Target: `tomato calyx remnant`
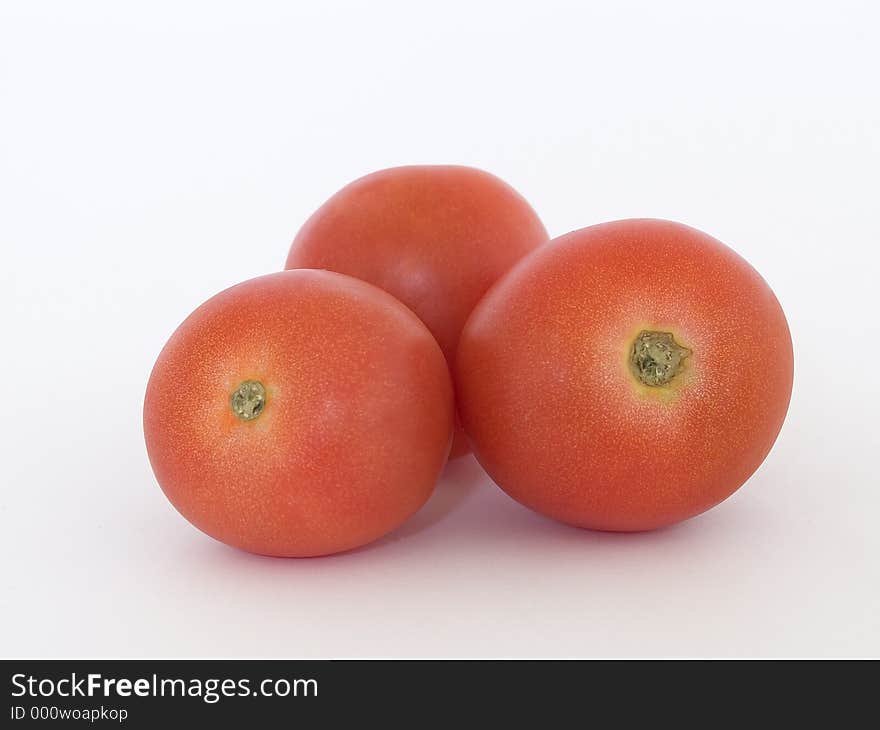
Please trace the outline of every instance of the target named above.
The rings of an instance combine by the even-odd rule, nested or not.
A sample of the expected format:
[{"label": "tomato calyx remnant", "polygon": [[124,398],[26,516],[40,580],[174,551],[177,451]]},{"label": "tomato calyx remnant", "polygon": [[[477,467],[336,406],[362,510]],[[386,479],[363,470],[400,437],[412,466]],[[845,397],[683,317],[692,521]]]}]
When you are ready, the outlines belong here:
[{"label": "tomato calyx remnant", "polygon": [[692,354],[692,351],[678,344],[671,333],[643,330],[636,337],[631,350],[630,367],[636,378],[645,385],[655,387],[668,385],[682,370],[685,359]]},{"label": "tomato calyx remnant", "polygon": [[259,417],[265,408],[266,400],[266,391],[261,382],[253,380],[244,380],[232,394],[230,398],[230,406],[237,418],[243,421],[252,421]]}]

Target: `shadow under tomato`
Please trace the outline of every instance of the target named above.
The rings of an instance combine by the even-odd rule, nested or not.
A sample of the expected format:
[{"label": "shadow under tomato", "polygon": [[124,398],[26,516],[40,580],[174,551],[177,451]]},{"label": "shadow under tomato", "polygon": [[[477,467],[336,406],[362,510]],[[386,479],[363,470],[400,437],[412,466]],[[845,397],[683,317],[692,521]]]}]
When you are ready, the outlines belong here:
[{"label": "shadow under tomato", "polygon": [[226,560],[231,558],[248,562],[254,561],[306,563],[314,561],[325,562],[371,552],[424,532],[442,521],[460,508],[477,490],[482,480],[488,482],[488,477],[471,454],[448,463],[444,470],[433,494],[422,508],[405,523],[387,535],[375,541],[353,549],[327,555],[298,558],[288,558],[251,553],[211,540],[206,543],[213,549],[219,545]]},{"label": "shadow under tomato", "polygon": [[388,535],[362,549],[376,547],[415,535],[428,529],[440,522],[463,505],[479,486],[480,482],[487,479],[485,473],[474,458],[469,455],[452,461],[447,465],[433,494],[426,504],[408,521]]},{"label": "shadow under tomato", "polygon": [[584,559],[596,558],[610,550],[618,556],[650,550],[672,550],[731,531],[739,511],[721,508],[674,525],[650,531],[638,532],[608,532],[583,529],[565,524],[528,510],[494,486],[474,457],[470,455],[448,463],[431,498],[414,516],[394,531],[374,542],[348,551],[312,558],[275,558],[250,554],[228,547],[221,552],[227,561],[230,557],[247,562],[256,561],[279,564],[324,565],[326,570],[330,563],[348,563],[351,558],[362,557],[428,532],[454,514],[459,514],[450,534],[472,543],[475,549],[496,549],[500,546],[510,546],[513,550],[524,544],[531,544],[539,551],[554,547],[564,549],[574,546],[586,550],[583,554]]},{"label": "shadow under tomato", "polygon": [[683,521],[655,529],[629,532],[596,530],[579,527],[558,521],[530,510],[508,497],[507,504],[479,504],[480,513],[472,516],[479,521],[481,538],[489,543],[505,543],[514,545],[521,541],[531,541],[537,551],[554,546],[565,548],[572,546],[586,549],[585,556],[608,549],[617,554],[639,553],[645,550],[662,550],[702,543],[729,534],[747,534],[748,525],[736,526],[745,519],[741,509],[712,509]]}]

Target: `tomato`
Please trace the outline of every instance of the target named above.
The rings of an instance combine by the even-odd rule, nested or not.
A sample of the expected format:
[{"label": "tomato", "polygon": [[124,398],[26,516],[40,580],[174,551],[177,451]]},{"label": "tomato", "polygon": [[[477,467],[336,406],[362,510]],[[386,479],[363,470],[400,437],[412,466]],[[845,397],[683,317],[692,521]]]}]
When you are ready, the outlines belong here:
[{"label": "tomato", "polygon": [[[461,329],[475,304],[495,281],[526,254],[548,239],[546,229],[528,203],[506,183],[486,172],[463,166],[407,166],[383,170],[359,179],[339,191],[312,215],[293,240],[285,268],[329,269],[360,278],[383,288],[411,308],[430,329],[452,364]],[[457,432],[453,447],[453,457],[469,452],[463,433]]]},{"label": "tomato", "polygon": [[712,237],[686,226],[661,220],[627,220],[593,226],[559,237],[523,261],[495,286],[477,306],[464,329],[458,351],[456,377],[461,418],[481,464],[508,495],[540,513],[577,526],[612,531],[648,530],[687,519],[719,503],[742,485],[768,455],[784,420],[792,388],[793,360],[791,339],[783,311],[767,284],[741,257]]},{"label": "tomato", "polygon": [[427,500],[448,456],[452,434],[455,402],[446,361],[431,334],[409,309],[385,292],[362,281],[332,272],[301,270],[271,274],[242,283],[211,298],[185,320],[162,350],[149,380],[144,407],[144,429],[149,458],[158,481],[170,501],[192,524],[222,542],[256,553],[279,556],[314,556],[341,551],[369,543],[401,524]]}]

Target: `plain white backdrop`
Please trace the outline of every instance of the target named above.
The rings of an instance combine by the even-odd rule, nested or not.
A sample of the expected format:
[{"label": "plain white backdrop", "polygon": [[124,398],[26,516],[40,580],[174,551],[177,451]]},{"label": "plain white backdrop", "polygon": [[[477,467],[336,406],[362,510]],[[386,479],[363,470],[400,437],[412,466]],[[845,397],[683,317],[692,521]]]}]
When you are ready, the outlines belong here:
[{"label": "plain white backdrop", "polygon": [[[80,3],[0,1],[0,308],[2,312],[0,444],[0,656],[342,657],[347,656],[880,656],[880,328],[877,323],[880,232],[880,6],[872,2],[496,2]],[[796,381],[789,417],[771,456],[745,487],[720,507],[677,527],[650,534],[616,535],[579,531],[532,514],[499,492],[471,457],[451,467],[429,505],[402,529],[371,547],[327,559],[281,560],[251,556],[223,546],[190,527],[165,500],[150,472],[141,431],[141,401],[152,364],[165,340],[189,311],[225,286],[282,267],[290,241],[308,214],[344,183],[373,170],[403,163],[461,163],[486,168],[527,196],[554,235],[604,220],[638,216],[671,218],[699,227],[731,245],[765,276],[787,311],[796,349]]]}]

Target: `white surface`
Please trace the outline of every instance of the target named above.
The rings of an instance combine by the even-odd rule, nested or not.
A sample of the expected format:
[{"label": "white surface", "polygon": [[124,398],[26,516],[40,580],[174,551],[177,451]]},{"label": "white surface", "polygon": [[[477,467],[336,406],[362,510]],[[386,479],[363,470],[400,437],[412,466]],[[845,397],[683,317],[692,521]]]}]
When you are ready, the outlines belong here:
[{"label": "white surface", "polygon": [[[771,656],[880,655],[880,478],[878,474],[880,203],[880,54],[877,3],[493,3],[463,2],[228,4],[2,3],[0,14],[0,305],[3,313],[0,526],[0,656]],[[710,513],[670,530],[630,536],[581,532],[530,514],[494,487],[471,458],[453,466],[429,506],[398,533],[367,549],[328,559],[276,560],[242,554],[204,537],[175,513],[154,482],[145,454],[140,423],[144,385],[157,352],[184,315],[221,288],[282,266],[289,241],[307,215],[342,184],[373,169],[410,162],[456,162],[484,167],[512,183],[533,203],[554,235],[602,220],[653,215],[687,222],[728,242],[762,272],[784,304],[796,344],[796,384],[788,421],[768,461],[740,492]]]}]

